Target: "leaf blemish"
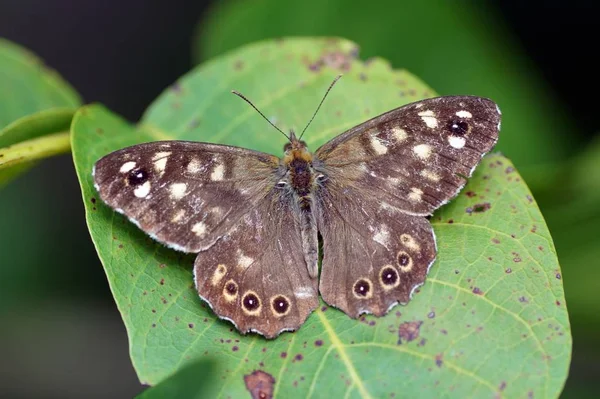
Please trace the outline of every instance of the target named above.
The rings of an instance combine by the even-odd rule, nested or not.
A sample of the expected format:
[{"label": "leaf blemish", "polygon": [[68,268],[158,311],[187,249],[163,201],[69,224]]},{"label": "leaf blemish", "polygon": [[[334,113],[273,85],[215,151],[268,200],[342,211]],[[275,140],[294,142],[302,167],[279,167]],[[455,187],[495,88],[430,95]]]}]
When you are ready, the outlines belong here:
[{"label": "leaf blemish", "polygon": [[474,294],[479,295],[483,295],[483,292],[479,289],[481,288],[475,287],[474,287],[472,291]]},{"label": "leaf blemish", "polygon": [[410,322],[405,322],[400,325],[398,329],[398,334],[399,338],[397,343],[398,345],[402,344],[402,341],[409,342],[414,340],[419,337],[420,327],[423,323],[422,321],[414,321]]},{"label": "leaf blemish", "polygon": [[244,375],[244,381],[246,388],[250,393],[253,399],[271,399],[273,396],[273,387],[275,383],[275,379],[269,374],[263,371],[259,370],[254,370],[250,375]]},{"label": "leaf blemish", "polygon": [[437,354],[435,358],[435,362],[437,367],[441,368],[441,367],[443,364],[443,354],[439,353],[441,354]]},{"label": "leaf blemish", "polygon": [[315,342],[315,346],[320,347],[323,345],[323,341],[321,340],[316,340]]}]

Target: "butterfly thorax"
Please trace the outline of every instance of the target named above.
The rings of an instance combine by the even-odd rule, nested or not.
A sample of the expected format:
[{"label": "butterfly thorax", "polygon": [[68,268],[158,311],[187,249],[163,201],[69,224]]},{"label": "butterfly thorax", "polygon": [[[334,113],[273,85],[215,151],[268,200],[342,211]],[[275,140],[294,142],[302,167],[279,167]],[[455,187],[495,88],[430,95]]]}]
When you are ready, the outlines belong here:
[{"label": "butterfly thorax", "polygon": [[304,257],[310,276],[314,278],[318,275],[318,233],[316,223],[313,195],[316,188],[315,172],[313,168],[313,156],[308,150],[304,142],[296,139],[292,132],[292,138],[288,144],[284,147],[285,153],[282,163],[286,171],[287,185],[292,195],[293,207],[296,211],[296,219],[298,222],[302,238]]}]

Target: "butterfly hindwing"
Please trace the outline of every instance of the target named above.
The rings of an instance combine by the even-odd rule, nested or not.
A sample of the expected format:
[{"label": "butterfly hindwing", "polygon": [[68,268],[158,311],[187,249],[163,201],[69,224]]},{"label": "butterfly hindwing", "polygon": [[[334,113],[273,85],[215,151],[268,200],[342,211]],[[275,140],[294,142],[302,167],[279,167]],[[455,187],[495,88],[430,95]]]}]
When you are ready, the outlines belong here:
[{"label": "butterfly hindwing", "polygon": [[426,216],[458,194],[482,156],[493,147],[497,140],[501,114],[493,101],[476,97],[440,97],[407,105],[377,117],[338,136],[317,150],[316,155],[321,163],[319,171],[328,177],[316,193],[320,202],[318,227],[323,239],[323,257],[320,284],[320,292],[326,302],[341,309],[353,318],[362,313],[384,314],[395,304],[408,302],[414,289],[424,283],[428,271],[436,256],[436,244],[433,230]]},{"label": "butterfly hindwing", "polygon": [[366,122],[338,136],[318,149],[315,154],[325,165],[325,173],[342,184],[364,188],[378,197],[379,201],[387,203],[412,214],[427,215],[456,195],[464,185],[483,155],[491,149],[497,141],[500,119],[500,113],[495,103],[485,98],[464,96],[460,97],[441,97],[420,101],[388,112]]},{"label": "butterfly hindwing", "polygon": [[436,243],[432,228],[427,219],[410,215],[378,201],[378,198],[356,189],[350,189],[337,186],[332,182],[321,198],[323,206],[318,223],[323,240],[323,256],[320,283],[320,292],[325,302],[342,310],[351,317],[356,317],[363,313],[372,313],[381,317],[396,303],[407,303],[414,289],[424,282],[426,275],[436,256]]},{"label": "butterfly hindwing", "polygon": [[308,316],[318,305],[318,294],[317,279],[310,277],[305,263],[299,226],[290,206],[289,200],[280,197],[277,192],[271,192],[262,200],[233,227],[230,232],[208,249],[199,253],[194,264],[195,283],[200,296],[208,302],[219,317],[232,321],[241,333],[252,331],[257,332],[268,338],[273,338],[283,331],[292,331],[300,327]]},{"label": "butterfly hindwing", "polygon": [[184,141],[165,141],[137,145],[114,152],[100,159],[95,165],[94,174],[95,184],[102,200],[117,211],[126,215],[145,232],[163,244],[185,252],[197,252],[210,246],[223,235],[271,189],[278,165],[278,157],[240,148]]}]

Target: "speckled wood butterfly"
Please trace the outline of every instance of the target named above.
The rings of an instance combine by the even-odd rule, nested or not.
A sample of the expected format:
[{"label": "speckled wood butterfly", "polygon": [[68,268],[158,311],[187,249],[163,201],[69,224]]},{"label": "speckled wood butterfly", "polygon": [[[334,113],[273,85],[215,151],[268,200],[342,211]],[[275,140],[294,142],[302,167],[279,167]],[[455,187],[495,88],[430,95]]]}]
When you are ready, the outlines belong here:
[{"label": "speckled wood butterfly", "polygon": [[[422,285],[436,256],[436,240],[427,216],[458,194],[482,157],[497,141],[500,124],[500,111],[494,102],[480,97],[454,96],[427,99],[392,110],[348,130],[311,153],[303,141],[291,131],[282,158],[244,148],[195,142],[169,141],[140,144],[111,153],[97,162],[94,171],[96,188],[104,202],[126,216],[157,241],[177,250],[197,254],[194,266],[194,278],[198,293],[220,318],[229,320],[243,333],[254,331],[272,339],[283,331],[297,330],[318,304],[319,291],[325,302],[340,309],[354,319],[364,312],[382,316],[398,303],[406,304],[417,286]],[[319,239],[322,239],[322,264],[319,278]]]}]

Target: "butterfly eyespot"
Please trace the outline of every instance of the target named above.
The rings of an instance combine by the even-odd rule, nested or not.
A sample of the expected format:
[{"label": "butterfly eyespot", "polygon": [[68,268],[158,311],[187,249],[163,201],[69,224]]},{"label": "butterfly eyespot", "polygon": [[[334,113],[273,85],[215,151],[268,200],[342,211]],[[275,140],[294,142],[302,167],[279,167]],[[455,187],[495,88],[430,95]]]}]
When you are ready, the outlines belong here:
[{"label": "butterfly eyespot", "polygon": [[407,272],[411,270],[413,265],[413,263],[412,259],[409,254],[403,251],[399,251],[397,255],[397,263],[399,267],[402,272]]},{"label": "butterfly eyespot", "polygon": [[271,304],[272,310],[275,316],[279,317],[287,315],[290,311],[291,305],[289,299],[285,296],[281,295],[277,295],[271,299]]},{"label": "butterfly eyespot", "polygon": [[229,302],[233,301],[237,296],[238,292],[238,287],[237,283],[233,280],[228,280],[225,284],[225,285],[223,289],[223,294],[226,300]]},{"label": "butterfly eyespot", "polygon": [[373,296],[372,289],[372,285],[370,280],[365,278],[361,278],[354,283],[353,288],[353,293],[356,298],[361,299],[367,299]]},{"label": "butterfly eyespot", "polygon": [[400,278],[397,271],[391,265],[387,265],[382,268],[380,274],[380,281],[383,287],[383,288],[387,290],[398,286],[400,282]]},{"label": "butterfly eyespot", "polygon": [[129,172],[127,179],[128,183],[132,186],[138,186],[144,184],[149,178],[149,173],[144,169],[134,169]]},{"label": "butterfly eyespot", "polygon": [[261,305],[259,297],[253,291],[249,291],[244,294],[242,301],[242,307],[244,312],[250,315],[256,315],[260,313]]},{"label": "butterfly eyespot", "polygon": [[466,135],[469,131],[470,126],[469,125],[466,121],[460,120],[452,120],[448,123],[447,128],[453,136],[458,136],[460,137]]}]

